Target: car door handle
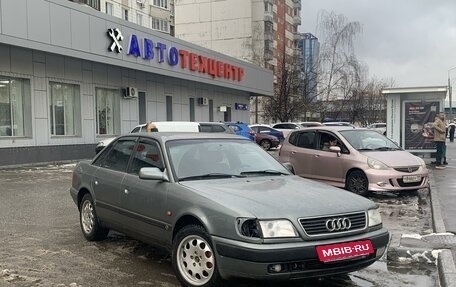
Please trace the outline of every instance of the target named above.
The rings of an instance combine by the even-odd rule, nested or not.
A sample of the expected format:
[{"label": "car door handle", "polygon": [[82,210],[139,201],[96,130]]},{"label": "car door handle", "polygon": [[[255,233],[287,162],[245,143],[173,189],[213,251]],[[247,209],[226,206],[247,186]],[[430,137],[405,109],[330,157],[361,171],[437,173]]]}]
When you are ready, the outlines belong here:
[{"label": "car door handle", "polygon": [[296,154],[296,151],[291,151],[291,154]]},{"label": "car door handle", "polygon": [[129,192],[128,189],[124,189],[124,192],[127,196]]}]

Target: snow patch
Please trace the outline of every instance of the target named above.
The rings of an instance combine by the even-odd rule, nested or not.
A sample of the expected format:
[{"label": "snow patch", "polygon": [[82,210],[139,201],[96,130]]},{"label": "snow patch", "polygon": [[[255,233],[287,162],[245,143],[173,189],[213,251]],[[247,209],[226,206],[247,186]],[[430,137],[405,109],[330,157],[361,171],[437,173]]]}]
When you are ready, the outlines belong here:
[{"label": "snow patch", "polygon": [[422,238],[422,236],[418,234],[402,234],[402,238],[411,238],[421,240]]}]

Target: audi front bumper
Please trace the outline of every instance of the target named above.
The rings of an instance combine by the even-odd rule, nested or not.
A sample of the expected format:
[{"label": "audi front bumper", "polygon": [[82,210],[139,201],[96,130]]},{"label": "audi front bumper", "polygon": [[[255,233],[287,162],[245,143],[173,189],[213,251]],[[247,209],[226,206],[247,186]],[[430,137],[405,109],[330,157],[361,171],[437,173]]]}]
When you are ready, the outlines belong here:
[{"label": "audi front bumper", "polygon": [[[330,239],[287,243],[257,244],[237,241],[219,237],[213,237],[214,244],[216,251],[216,258],[221,276],[225,278],[244,277],[242,278],[262,279],[285,280],[327,276],[355,271],[366,267],[378,260],[384,253],[389,241],[389,234],[387,230],[383,228],[378,230],[356,235]],[[325,245],[357,241],[370,240],[374,249],[373,254],[336,261],[328,262],[321,262],[318,257],[316,247]],[[280,268],[275,268],[275,266],[280,266]]]}]

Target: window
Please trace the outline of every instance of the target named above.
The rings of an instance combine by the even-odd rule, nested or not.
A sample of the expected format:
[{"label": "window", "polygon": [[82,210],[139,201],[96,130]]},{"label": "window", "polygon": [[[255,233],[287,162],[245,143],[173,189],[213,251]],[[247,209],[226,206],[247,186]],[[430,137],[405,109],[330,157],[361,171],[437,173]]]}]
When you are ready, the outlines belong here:
[{"label": "window", "polygon": [[143,19],[142,14],[137,13],[137,24],[142,26],[143,25],[142,22],[143,24]]},{"label": "window", "polygon": [[298,133],[300,132],[295,132],[290,135],[289,142],[293,145],[297,146],[297,147],[314,149],[315,143],[315,136],[316,138],[315,132],[304,132]]},{"label": "window", "polygon": [[78,85],[50,82],[50,89],[51,93],[50,106],[51,116],[50,114],[51,131],[51,135],[59,135],[70,136],[79,135],[81,115],[80,110],[80,90]]},{"label": "window", "polygon": [[113,4],[108,2],[105,3],[106,14],[113,15]]},{"label": "window", "polygon": [[26,128],[31,126],[31,107],[30,84],[29,80],[4,77],[0,76],[0,137],[7,136],[11,136],[22,137],[30,135],[31,131]]},{"label": "window", "polygon": [[152,17],[151,20],[151,28],[157,30],[163,31],[165,32],[169,32],[169,21],[165,19],[163,19]]},{"label": "window", "polygon": [[122,139],[115,143],[114,143],[113,147],[107,152],[109,152],[105,157],[104,162],[103,160],[100,164],[101,167],[123,172],[126,172],[130,156],[134,148],[135,144],[135,139]]},{"label": "window", "polygon": [[124,13],[123,17],[124,15],[124,20],[127,20],[128,22],[128,9],[124,9],[123,11],[124,12],[123,15]]},{"label": "window", "polygon": [[96,90],[96,96],[97,130],[97,134],[102,135],[106,134],[113,135],[120,133],[120,91],[118,90],[98,88]]},{"label": "window", "polygon": [[159,7],[166,9],[168,9],[168,0],[153,0],[153,5]]},{"label": "window", "polygon": [[133,158],[132,163],[129,174],[130,173],[138,175],[141,168],[146,167],[154,167],[158,168],[163,171],[164,169],[163,163],[162,161],[162,157],[158,143],[150,140],[141,140],[137,146]]}]

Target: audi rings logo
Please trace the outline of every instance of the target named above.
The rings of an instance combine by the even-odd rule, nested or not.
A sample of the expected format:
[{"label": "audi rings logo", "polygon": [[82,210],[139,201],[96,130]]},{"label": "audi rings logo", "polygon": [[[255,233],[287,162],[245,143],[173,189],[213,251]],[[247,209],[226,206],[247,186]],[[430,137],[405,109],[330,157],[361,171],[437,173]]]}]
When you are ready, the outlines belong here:
[{"label": "audi rings logo", "polygon": [[326,224],[326,228],[329,232],[340,231],[349,230],[351,227],[351,221],[346,217],[342,218],[335,218],[327,220],[325,226]]}]

